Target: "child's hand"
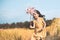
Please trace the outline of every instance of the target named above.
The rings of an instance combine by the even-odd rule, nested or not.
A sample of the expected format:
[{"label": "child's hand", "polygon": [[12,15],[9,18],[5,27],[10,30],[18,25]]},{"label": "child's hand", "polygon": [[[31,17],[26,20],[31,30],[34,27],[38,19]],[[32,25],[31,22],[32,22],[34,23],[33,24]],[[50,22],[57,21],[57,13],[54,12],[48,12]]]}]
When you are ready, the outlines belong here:
[{"label": "child's hand", "polygon": [[34,33],[33,32],[34,37],[38,37],[38,35]]}]

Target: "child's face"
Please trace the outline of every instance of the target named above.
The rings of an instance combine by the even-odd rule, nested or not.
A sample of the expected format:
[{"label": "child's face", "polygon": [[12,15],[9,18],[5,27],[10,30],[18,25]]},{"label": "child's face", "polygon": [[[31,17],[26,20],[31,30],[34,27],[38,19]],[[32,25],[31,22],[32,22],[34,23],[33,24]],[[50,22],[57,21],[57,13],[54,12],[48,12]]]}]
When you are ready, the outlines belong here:
[{"label": "child's face", "polygon": [[33,17],[36,18],[40,17],[39,16],[39,13],[38,15],[35,11],[35,13],[33,13]]}]

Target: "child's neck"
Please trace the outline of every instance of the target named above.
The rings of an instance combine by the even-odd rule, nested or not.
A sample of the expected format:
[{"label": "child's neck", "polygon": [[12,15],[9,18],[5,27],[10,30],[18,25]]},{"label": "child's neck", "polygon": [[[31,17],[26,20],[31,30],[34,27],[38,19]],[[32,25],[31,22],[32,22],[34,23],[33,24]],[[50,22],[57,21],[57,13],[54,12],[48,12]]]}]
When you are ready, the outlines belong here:
[{"label": "child's neck", "polygon": [[35,19],[35,20],[39,20],[39,17],[38,17],[36,18]]}]

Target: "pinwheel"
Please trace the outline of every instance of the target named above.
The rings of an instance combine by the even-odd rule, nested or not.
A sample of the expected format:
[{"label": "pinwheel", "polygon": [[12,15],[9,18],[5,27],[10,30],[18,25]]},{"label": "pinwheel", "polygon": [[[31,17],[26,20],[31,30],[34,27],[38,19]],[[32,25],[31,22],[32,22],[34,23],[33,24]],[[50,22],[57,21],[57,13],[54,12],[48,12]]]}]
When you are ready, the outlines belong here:
[{"label": "pinwheel", "polygon": [[26,13],[29,14],[30,14],[30,21],[32,21],[32,17],[31,14],[32,16],[35,10],[35,8],[33,7],[29,7],[26,9]]},{"label": "pinwheel", "polygon": [[33,15],[33,14],[35,10],[35,8],[34,7],[30,7],[28,8],[27,8],[26,12],[29,14]]}]

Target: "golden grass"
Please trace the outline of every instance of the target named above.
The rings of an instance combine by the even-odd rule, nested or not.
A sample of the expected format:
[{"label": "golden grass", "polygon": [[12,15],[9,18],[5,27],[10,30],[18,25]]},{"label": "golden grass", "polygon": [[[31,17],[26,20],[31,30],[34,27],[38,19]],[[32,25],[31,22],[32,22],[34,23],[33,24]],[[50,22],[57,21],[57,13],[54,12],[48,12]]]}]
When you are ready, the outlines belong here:
[{"label": "golden grass", "polygon": [[21,28],[16,28],[14,29],[0,29],[0,40],[29,40],[33,32],[33,30]]},{"label": "golden grass", "polygon": [[33,32],[33,30],[25,29],[21,28],[18,28],[14,29],[0,29],[0,40],[29,40],[29,39],[31,36]]},{"label": "golden grass", "polygon": [[21,28],[16,28],[14,29],[0,29],[0,40],[29,40],[34,30],[27,29]]}]

